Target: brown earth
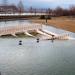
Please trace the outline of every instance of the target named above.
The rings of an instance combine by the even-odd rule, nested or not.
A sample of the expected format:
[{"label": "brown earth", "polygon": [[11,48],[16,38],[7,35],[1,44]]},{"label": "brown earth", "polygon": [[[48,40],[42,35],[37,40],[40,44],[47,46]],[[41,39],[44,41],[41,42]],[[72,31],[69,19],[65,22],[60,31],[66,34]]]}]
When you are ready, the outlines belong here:
[{"label": "brown earth", "polygon": [[[50,26],[54,26],[54,27],[63,29],[68,31],[75,32],[75,18],[70,18],[66,17],[68,18],[63,17],[60,17],[56,18],[52,18],[52,19],[47,21],[47,24]],[[33,19],[32,22],[44,24],[46,23],[46,20],[37,19]]]}]

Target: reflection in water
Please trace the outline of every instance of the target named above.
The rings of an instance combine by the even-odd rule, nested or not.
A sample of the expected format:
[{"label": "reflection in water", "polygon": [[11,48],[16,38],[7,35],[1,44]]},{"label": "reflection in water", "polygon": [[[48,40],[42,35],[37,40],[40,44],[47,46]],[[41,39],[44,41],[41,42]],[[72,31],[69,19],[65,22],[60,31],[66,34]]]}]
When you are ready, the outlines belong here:
[{"label": "reflection in water", "polygon": [[18,25],[22,25],[29,24],[31,22],[27,20],[20,20],[16,21],[6,21],[2,22],[4,21],[0,22],[0,27],[11,26]]},{"label": "reflection in water", "polygon": [[[75,40],[59,41],[54,41],[54,43],[52,43],[52,42],[48,40],[49,41],[41,41],[38,43],[37,43],[35,38],[8,38],[10,39],[6,38],[0,38],[0,71],[2,75],[74,75],[75,73]],[[48,27],[48,28],[44,26],[44,28],[46,28],[50,30],[55,31],[57,30],[58,34],[60,31],[60,33],[65,32],[65,31],[53,28],[54,27]],[[18,44],[19,40],[22,40],[23,45],[19,46]],[[18,23],[16,22],[12,23],[12,22],[13,21],[9,22],[10,25]],[[75,34],[70,32],[67,32],[72,35],[70,36],[75,36]],[[2,24],[1,22],[0,26]],[[24,22],[25,24],[25,21]]]}]

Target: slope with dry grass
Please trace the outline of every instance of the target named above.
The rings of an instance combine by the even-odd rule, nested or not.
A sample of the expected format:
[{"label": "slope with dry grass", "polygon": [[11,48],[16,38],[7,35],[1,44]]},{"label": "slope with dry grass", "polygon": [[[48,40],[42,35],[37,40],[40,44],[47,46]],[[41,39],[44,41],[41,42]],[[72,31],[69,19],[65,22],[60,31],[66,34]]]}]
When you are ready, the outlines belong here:
[{"label": "slope with dry grass", "polygon": [[[75,18],[67,18],[63,17],[59,17],[57,18],[53,18],[52,20],[48,20],[47,24],[51,26],[52,26],[63,29],[68,31],[75,32]],[[36,20],[32,20],[32,22],[45,24],[45,20],[37,19]]]}]

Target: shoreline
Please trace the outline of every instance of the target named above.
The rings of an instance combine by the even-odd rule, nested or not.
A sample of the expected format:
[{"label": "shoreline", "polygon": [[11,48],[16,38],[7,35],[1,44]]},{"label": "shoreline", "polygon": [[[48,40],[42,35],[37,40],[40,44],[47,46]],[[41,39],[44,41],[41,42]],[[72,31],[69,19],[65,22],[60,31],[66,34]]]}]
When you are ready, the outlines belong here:
[{"label": "shoreline", "polygon": [[19,20],[27,20],[34,19],[36,17],[37,19],[38,16],[33,15],[35,16],[31,15],[18,15],[14,16],[16,15],[11,16],[10,14],[10,16],[8,15],[4,16],[0,16],[0,23],[2,21],[6,21]]},{"label": "shoreline", "polygon": [[51,26],[65,30],[75,33],[75,20],[64,20],[58,19],[60,20],[55,19],[57,20],[51,19],[53,20],[48,20],[46,24],[46,22],[45,20],[37,19],[33,20],[35,19],[30,20],[34,23],[36,23],[45,24],[49,26]]}]

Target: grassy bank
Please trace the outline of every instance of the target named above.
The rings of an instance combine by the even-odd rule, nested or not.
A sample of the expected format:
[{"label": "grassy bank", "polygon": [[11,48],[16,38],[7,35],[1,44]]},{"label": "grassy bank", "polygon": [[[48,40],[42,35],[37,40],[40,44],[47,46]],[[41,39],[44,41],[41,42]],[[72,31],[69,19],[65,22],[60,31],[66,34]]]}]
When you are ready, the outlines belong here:
[{"label": "grassy bank", "polygon": [[[68,31],[75,32],[75,18],[69,17],[56,17],[52,18],[52,19],[47,21],[47,24],[51,26],[55,26],[54,27],[63,29]],[[44,19],[33,19],[32,22],[45,24],[46,20]]]}]

